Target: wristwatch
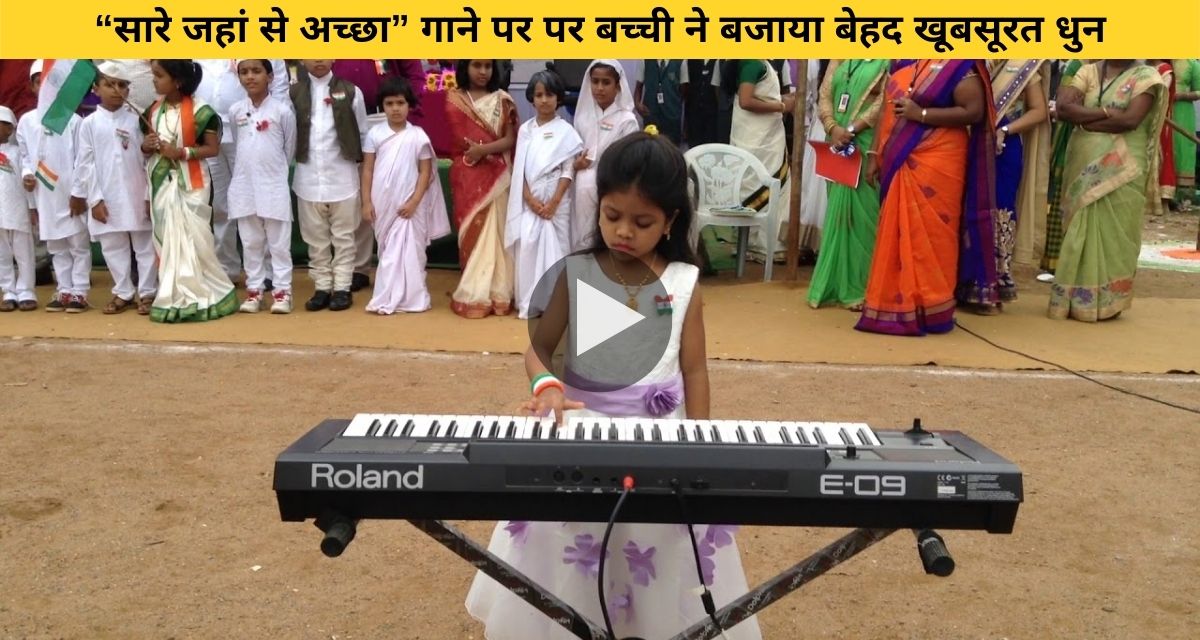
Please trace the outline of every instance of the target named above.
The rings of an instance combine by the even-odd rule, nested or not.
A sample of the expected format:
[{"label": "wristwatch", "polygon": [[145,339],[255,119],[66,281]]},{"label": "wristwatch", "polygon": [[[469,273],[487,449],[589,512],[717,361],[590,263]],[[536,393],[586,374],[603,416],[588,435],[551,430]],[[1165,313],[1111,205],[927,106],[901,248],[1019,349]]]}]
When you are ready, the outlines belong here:
[{"label": "wristwatch", "polygon": [[1005,126],[1000,127],[1000,131],[1007,135],[1009,134],[1009,126],[1007,125],[1003,125]]},{"label": "wristwatch", "polygon": [[856,129],[853,123],[851,123],[846,129],[847,132],[853,137],[856,133]]}]

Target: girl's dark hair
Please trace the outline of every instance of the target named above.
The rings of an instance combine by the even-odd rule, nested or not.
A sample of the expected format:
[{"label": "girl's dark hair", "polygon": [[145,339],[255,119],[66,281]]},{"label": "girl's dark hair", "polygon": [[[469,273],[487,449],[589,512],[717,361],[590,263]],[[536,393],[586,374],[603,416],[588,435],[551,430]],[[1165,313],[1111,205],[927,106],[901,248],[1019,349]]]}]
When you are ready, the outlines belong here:
[{"label": "girl's dark hair", "polygon": [[[677,147],[665,136],[637,132],[621,138],[608,147],[599,160],[596,179],[598,204],[607,194],[635,188],[642,197],[659,206],[668,217],[674,215],[668,235],[660,238],[655,251],[669,262],[674,261],[697,265],[698,261],[690,242],[689,235],[694,216],[687,188],[688,171],[684,157]],[[600,230],[600,215],[597,215],[591,251],[607,249]]]},{"label": "girl's dark hair", "polygon": [[383,81],[378,90],[377,95],[377,109],[382,112],[385,98],[401,96],[406,100],[410,109],[416,109],[418,102],[415,93],[407,79],[399,77],[388,77]]},{"label": "girl's dark hair", "polygon": [[[470,84],[469,67],[472,60],[468,59],[459,59],[456,64],[456,80],[457,86],[465,91],[470,88]],[[492,72],[486,85],[486,91],[491,92],[499,90],[501,86],[498,60],[492,59]]]},{"label": "girl's dark hair", "polygon": [[[270,59],[254,59],[253,61],[260,62],[268,75],[274,75],[274,70]],[[237,63],[240,69],[240,63],[247,60],[242,60]]]},{"label": "girl's dark hair", "polygon": [[199,86],[202,76],[202,70],[199,64],[189,59],[156,59],[151,61],[160,66],[171,78],[180,82],[180,93],[185,96],[191,96]]},{"label": "girl's dark hair", "polygon": [[558,106],[565,104],[566,96],[566,91],[565,84],[560,75],[553,71],[547,69],[535,73],[530,79],[525,92],[527,100],[531,103],[533,103],[535,91],[537,84],[542,84],[545,90],[557,97]]}]

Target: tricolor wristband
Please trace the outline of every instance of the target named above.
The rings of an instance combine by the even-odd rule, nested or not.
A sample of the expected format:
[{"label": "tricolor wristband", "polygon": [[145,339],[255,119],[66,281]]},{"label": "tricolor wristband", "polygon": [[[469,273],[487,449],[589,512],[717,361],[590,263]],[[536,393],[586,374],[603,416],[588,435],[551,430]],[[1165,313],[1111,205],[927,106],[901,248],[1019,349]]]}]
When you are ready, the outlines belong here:
[{"label": "tricolor wristband", "polygon": [[541,393],[550,388],[558,388],[561,392],[565,390],[563,383],[552,374],[547,372],[535,376],[531,383],[531,392],[534,397],[540,396]]}]

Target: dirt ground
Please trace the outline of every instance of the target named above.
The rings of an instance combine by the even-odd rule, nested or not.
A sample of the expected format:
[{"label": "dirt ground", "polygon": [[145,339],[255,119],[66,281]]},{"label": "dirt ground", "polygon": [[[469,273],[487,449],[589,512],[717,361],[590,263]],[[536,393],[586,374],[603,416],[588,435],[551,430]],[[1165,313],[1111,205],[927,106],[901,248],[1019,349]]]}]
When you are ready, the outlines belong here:
[{"label": "dirt ground", "polygon": [[[365,522],[344,556],[329,560],[318,551],[319,533],[311,524],[280,523],[271,485],[273,457],[320,420],[367,411],[497,414],[522,397],[520,359],[511,355],[411,354],[387,350],[14,339],[0,343],[0,403],[7,416],[0,434],[0,577],[0,638],[146,638],[479,639],[483,632],[461,606],[473,570],[404,522]],[[713,415],[721,417],[867,421],[877,428],[899,427],[920,415],[928,427],[961,429],[1021,466],[1027,493],[1013,535],[943,531],[959,569],[945,579],[923,575],[911,535],[901,531],[760,615],[766,638],[1186,638],[1200,630],[1200,505],[1194,440],[1197,416],[1113,392],[1062,374],[946,369],[713,362]],[[839,529],[747,528],[739,539],[750,580],[762,580],[840,535]],[[1182,403],[1197,404],[1200,382],[1195,376],[1107,376],[1107,382]],[[477,538],[487,536],[491,523],[464,524]]]}]

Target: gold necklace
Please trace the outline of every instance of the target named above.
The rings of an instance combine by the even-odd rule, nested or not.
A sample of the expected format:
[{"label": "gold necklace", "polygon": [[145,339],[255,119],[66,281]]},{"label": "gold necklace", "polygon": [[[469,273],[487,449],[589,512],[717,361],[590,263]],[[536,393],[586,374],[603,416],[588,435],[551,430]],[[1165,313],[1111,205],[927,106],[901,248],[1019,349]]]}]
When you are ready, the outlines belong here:
[{"label": "gold necklace", "polygon": [[626,283],[617,266],[610,249],[609,258],[613,271],[624,290],[627,296],[626,306],[632,310],[637,311],[639,306],[637,298],[641,291],[646,285],[654,274],[653,268],[656,262],[657,254],[652,257],[652,261],[648,269],[648,272],[639,285],[631,292],[628,284]]}]

